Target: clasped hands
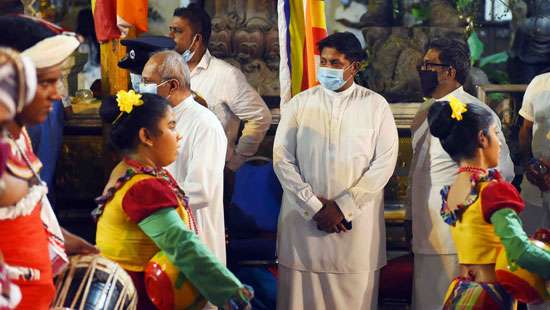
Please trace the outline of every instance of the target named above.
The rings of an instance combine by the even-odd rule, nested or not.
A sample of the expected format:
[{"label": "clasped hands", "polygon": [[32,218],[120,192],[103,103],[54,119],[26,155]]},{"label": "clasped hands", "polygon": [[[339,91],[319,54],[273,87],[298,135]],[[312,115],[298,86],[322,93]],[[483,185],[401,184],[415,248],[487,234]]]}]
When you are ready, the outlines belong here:
[{"label": "clasped hands", "polygon": [[313,220],[317,223],[317,228],[328,233],[335,233],[345,232],[348,230],[343,223],[344,215],[335,201],[326,199],[321,197],[317,197],[324,206],[313,216]]}]

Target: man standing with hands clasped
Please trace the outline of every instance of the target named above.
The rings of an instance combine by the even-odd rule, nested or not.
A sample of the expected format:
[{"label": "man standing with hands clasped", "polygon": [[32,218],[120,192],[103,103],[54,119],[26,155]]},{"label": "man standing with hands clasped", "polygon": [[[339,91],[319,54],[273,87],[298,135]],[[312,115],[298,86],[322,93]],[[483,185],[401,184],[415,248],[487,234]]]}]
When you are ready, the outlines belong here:
[{"label": "man standing with hands clasped", "polygon": [[321,84],[299,94],[282,107],[282,113],[274,144],[274,168],[284,190],[283,202],[279,220],[278,237],[279,281],[277,307],[281,309],[377,309],[379,270],[386,262],[383,208],[383,189],[394,170],[398,149],[398,134],[392,113],[386,100],[378,94],[354,83],[353,79],[366,55],[359,42],[352,33],[346,32],[332,34],[318,43],[321,56],[317,77]]}]

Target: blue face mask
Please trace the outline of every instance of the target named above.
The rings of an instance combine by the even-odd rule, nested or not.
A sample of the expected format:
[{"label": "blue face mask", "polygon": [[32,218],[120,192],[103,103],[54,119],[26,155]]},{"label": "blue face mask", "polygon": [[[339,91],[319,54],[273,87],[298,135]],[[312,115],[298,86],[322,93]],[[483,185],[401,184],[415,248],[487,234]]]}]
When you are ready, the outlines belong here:
[{"label": "blue face mask", "polygon": [[335,91],[343,87],[347,80],[344,80],[343,76],[345,70],[353,65],[353,64],[343,69],[337,69],[325,67],[319,67],[317,73],[317,78],[321,85],[330,90]]},{"label": "blue face mask", "polygon": [[139,89],[141,81],[141,75],[132,73],[130,73],[130,78],[132,87],[134,90],[139,92]]},{"label": "blue face mask", "polygon": [[157,91],[158,85],[153,83],[145,83],[141,82],[139,85],[139,93],[145,94],[143,93],[153,94],[157,94]]},{"label": "blue face mask", "polygon": [[167,80],[157,85],[158,84],[152,83],[147,83],[141,82],[139,85],[139,93],[157,94],[158,87],[159,87],[169,81],[171,80]]},{"label": "blue face mask", "polygon": [[191,60],[194,55],[194,51],[192,52],[191,53],[191,48],[193,45],[195,41],[196,36],[194,36],[192,41],[188,48],[186,49],[182,55],[183,60],[186,64],[187,63]]}]

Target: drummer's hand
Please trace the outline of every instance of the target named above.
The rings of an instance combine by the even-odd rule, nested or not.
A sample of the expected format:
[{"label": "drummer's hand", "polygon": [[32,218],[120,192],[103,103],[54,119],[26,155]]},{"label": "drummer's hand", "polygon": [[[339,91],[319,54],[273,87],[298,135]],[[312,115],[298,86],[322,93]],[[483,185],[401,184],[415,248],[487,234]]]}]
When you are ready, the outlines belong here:
[{"label": "drummer's hand", "polygon": [[68,255],[85,254],[83,255],[90,254],[99,254],[99,250],[93,245],[89,243],[83,239],[71,233],[64,229],[62,229],[63,234],[65,241],[65,249]]}]

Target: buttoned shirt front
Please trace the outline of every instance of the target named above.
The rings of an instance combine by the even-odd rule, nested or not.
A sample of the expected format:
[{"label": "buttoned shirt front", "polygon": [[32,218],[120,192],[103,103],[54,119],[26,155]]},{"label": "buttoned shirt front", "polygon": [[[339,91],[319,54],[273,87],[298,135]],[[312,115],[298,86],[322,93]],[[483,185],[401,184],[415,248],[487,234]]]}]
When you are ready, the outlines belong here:
[{"label": "buttoned shirt front", "polygon": [[[398,151],[398,137],[393,115],[385,98],[368,89],[355,84],[341,92],[333,92],[321,86],[316,86],[297,95],[284,105],[274,144],[274,168],[284,190],[283,200],[278,229],[278,253],[279,263],[290,268],[318,272],[350,273],[371,271],[381,267],[385,262],[385,241],[383,209],[383,189],[394,170]],[[352,222],[352,230],[342,233],[329,234],[319,230],[312,217],[321,209],[322,205],[318,197],[335,200],[347,220]]]}]

